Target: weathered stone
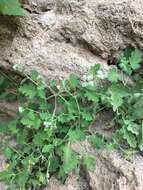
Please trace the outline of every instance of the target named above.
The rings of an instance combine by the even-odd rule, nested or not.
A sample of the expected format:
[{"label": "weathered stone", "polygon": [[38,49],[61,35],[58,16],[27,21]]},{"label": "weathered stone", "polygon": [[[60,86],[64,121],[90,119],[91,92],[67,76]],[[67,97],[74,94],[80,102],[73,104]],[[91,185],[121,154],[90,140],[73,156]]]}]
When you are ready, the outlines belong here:
[{"label": "weathered stone", "polygon": [[96,169],[92,172],[87,172],[88,174],[88,178],[90,186],[93,190],[142,190],[143,188],[143,183],[142,185],[143,177],[143,160],[142,156],[136,155],[129,161],[117,151],[109,153],[106,151],[102,151],[100,152],[95,154],[96,162]]},{"label": "weathered stone", "polygon": [[71,174],[73,175],[70,175],[66,181],[67,182],[63,185],[55,178],[53,177],[51,178],[49,184],[45,190],[54,190],[52,189],[57,190],[90,190],[88,184],[80,175],[76,174]]},{"label": "weathered stone", "polygon": [[48,1],[42,0],[29,0],[28,2],[29,6],[46,7],[52,4],[51,8],[38,14],[31,14],[26,17],[19,20],[11,18],[12,19],[1,17],[0,20],[0,36],[1,40],[0,44],[1,54],[1,63],[6,66],[14,64],[25,65],[26,69],[37,69],[46,77],[51,78],[66,77],[72,71],[76,73],[83,74],[89,66],[97,62],[104,63],[106,62],[97,57],[98,54],[104,58],[109,59],[116,55],[120,50],[128,46],[137,46],[141,48],[143,47],[143,16],[142,12],[143,8],[143,2],[140,0],[119,0],[115,1],[111,0],[104,0],[100,1],[94,0],[63,0]]},{"label": "weathered stone", "polygon": [[[5,164],[4,157],[0,151],[0,172],[2,172],[4,168]],[[0,190],[5,190],[5,188],[4,184],[0,182]]]},{"label": "weathered stone", "polygon": [[134,154],[129,156],[125,155],[119,151],[115,151],[115,150],[110,152],[106,150],[96,150],[92,148],[90,144],[86,141],[85,141],[81,143],[82,147],[81,151],[81,146],[78,145],[80,144],[73,144],[72,147],[77,153],[83,152],[83,147],[87,153],[95,158],[95,169],[91,171],[90,171],[83,167],[81,170],[80,175],[81,173],[84,177],[84,178],[87,183],[90,190],[142,190],[143,188],[142,179],[143,181],[143,160],[142,156],[138,154]]},{"label": "weathered stone", "polygon": [[27,0],[24,2],[28,4],[29,6],[30,4],[30,7],[34,10],[35,10],[42,12],[41,11],[43,12],[53,9],[53,8],[55,4],[56,0]]},{"label": "weathered stone", "polygon": [[[0,57],[1,67],[10,68],[16,64],[21,68],[25,67],[25,70],[31,70],[35,69],[48,80],[58,78],[66,78],[72,71],[78,75],[83,75],[90,66],[96,63],[101,63],[105,64],[104,60],[88,51],[83,47],[77,45],[75,46],[63,39],[60,34],[53,31],[49,29],[50,23],[47,24],[43,19],[44,17],[52,20],[51,25],[53,25],[55,21],[57,22],[55,18],[54,13],[48,12],[38,16],[28,16],[23,20],[11,23],[11,27],[7,22],[7,18],[1,17],[0,20],[5,19],[5,22],[0,23],[2,30],[0,29],[1,42],[0,45]],[[55,36],[59,39],[54,41]],[[46,32],[45,26],[48,30]],[[55,19],[53,21],[51,17]]]},{"label": "weathered stone", "polygon": [[[18,102],[9,103],[7,102],[0,102],[0,111],[4,113],[6,113],[10,116],[15,116],[15,114],[18,109]],[[1,119],[0,121],[1,123]]]},{"label": "weathered stone", "polygon": [[61,32],[65,37],[69,39],[69,37],[72,42],[76,43],[81,42],[79,43],[86,44],[90,49],[90,50],[96,54],[100,54],[101,56],[106,58],[113,55],[120,50],[128,46],[136,46],[143,47],[142,39],[143,35],[143,16],[142,12],[143,8],[143,2],[140,0],[119,0],[115,1],[111,0],[83,0],[79,1],[73,0],[57,0],[56,11],[64,17],[61,22]]}]

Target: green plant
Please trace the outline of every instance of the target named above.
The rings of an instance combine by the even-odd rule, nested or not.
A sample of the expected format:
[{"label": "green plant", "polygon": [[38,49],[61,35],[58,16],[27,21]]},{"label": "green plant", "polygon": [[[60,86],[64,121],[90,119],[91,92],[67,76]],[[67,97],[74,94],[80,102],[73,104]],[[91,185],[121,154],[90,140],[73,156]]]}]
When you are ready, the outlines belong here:
[{"label": "green plant", "polygon": [[[14,120],[7,125],[1,125],[0,132],[6,136],[3,140],[3,150],[8,163],[7,167],[4,171],[0,173],[0,180],[4,181],[8,186],[8,190],[12,189],[25,189],[32,186],[41,188],[48,183],[49,178],[53,175],[55,175],[64,182],[69,173],[83,164],[88,169],[94,169],[94,158],[88,154],[86,148],[78,141],[83,141],[88,140],[95,149],[105,148],[111,150],[115,148],[119,148],[125,152],[129,157],[134,150],[143,150],[143,100],[143,85],[142,78],[143,74],[141,66],[142,56],[141,52],[136,49],[129,51],[126,50],[120,58],[117,66],[113,66],[106,75],[97,64],[90,69],[89,74],[84,77],[84,82],[79,81],[77,77],[73,74],[70,75],[69,79],[60,81],[60,84],[54,80],[50,81],[50,85],[46,86],[42,79],[36,71],[33,71],[31,76],[26,75],[26,77],[20,84],[18,97],[20,102],[19,110]],[[93,132],[89,127],[94,121],[97,114],[104,109],[109,109],[113,110],[115,116],[114,120],[116,128],[112,139],[109,143],[106,138],[101,134],[96,134],[96,128]],[[81,150],[77,152],[73,146],[78,143]],[[16,145],[10,144],[13,137],[16,141]]]},{"label": "green plant", "polygon": [[[107,90],[106,95],[104,102],[109,105],[110,108],[111,106],[116,114],[115,120],[118,125],[121,126],[120,129],[117,130],[113,136],[114,141],[116,141],[116,144],[120,144],[124,145],[120,142],[123,142],[125,147],[128,145],[132,148],[134,149],[138,149],[143,150],[143,132],[142,128],[143,124],[142,122],[143,116],[143,105],[142,103],[143,93],[142,89],[143,85],[142,78],[143,74],[141,66],[142,60],[142,52],[136,49],[134,50],[127,49],[121,57],[119,61],[119,66],[122,70],[116,68],[118,67],[116,67],[110,70],[108,75],[108,79],[111,83]],[[124,143],[126,140],[127,144]]]},{"label": "green plant", "polygon": [[9,15],[20,16],[24,16],[24,11],[21,7],[21,3],[20,5],[19,0],[0,0],[0,13],[4,15]]},{"label": "green plant", "polygon": [[[79,81],[75,75],[71,74],[68,81],[61,81],[60,86],[56,85],[56,81],[53,80],[48,88],[50,92],[47,92],[46,87],[41,78],[36,71],[33,71],[31,77],[27,76],[21,83],[19,89],[19,99],[21,103],[20,107],[15,119],[6,126],[1,127],[1,131],[8,137],[3,142],[4,154],[9,163],[7,169],[0,174],[0,179],[5,181],[10,189],[24,189],[31,186],[35,187],[39,186],[40,187],[48,183],[49,178],[52,174],[56,173],[61,180],[64,181],[69,173],[75,168],[79,167],[81,162],[81,158],[82,156],[84,166],[88,168],[93,168],[93,160],[92,156],[86,154],[84,147],[81,155],[73,150],[71,145],[76,142],[85,140],[87,131],[87,127],[93,119],[94,113],[98,108],[98,97],[94,88],[82,87]],[[11,145],[11,138],[15,138],[17,145]]]},{"label": "green plant", "polygon": [[17,84],[13,79],[8,77],[6,74],[1,71],[0,72],[0,101],[9,101],[7,102],[15,101],[17,98],[18,96],[17,91],[16,87],[17,89]]}]

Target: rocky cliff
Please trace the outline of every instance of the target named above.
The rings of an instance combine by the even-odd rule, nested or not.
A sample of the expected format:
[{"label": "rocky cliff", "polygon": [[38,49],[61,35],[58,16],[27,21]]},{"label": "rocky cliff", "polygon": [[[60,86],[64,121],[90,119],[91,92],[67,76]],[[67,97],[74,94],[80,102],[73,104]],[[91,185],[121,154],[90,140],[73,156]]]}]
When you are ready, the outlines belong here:
[{"label": "rocky cliff", "polygon": [[[109,66],[120,51],[129,46],[143,48],[143,0],[54,0],[27,0],[23,5],[27,12],[26,17],[18,18],[0,16],[0,69],[10,72],[12,71],[12,66],[16,64],[20,72],[24,68],[28,73],[33,69],[37,70],[48,81],[51,79],[55,79],[67,78],[69,73],[73,72],[80,76],[84,74],[90,66],[96,63],[100,63],[104,69],[108,69]],[[96,152],[89,147],[89,151],[96,157],[96,168],[94,172],[89,172],[81,168],[81,171],[70,176],[64,186],[60,185],[56,179],[52,178],[48,187],[47,190],[102,190],[143,190],[142,180],[143,182],[143,160],[141,156],[137,155],[134,156],[131,161],[127,161],[119,152],[108,153],[104,151],[100,152]],[[0,187],[1,190],[5,188]]]}]

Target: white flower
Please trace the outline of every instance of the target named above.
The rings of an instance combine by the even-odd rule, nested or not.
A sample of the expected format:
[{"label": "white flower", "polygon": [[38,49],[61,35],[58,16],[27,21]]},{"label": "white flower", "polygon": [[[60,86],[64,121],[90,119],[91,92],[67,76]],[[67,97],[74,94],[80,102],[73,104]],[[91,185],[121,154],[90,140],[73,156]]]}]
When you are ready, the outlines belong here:
[{"label": "white flower", "polygon": [[23,107],[19,107],[18,109],[21,114],[24,110],[24,108]]},{"label": "white flower", "polygon": [[87,80],[87,75],[83,75],[82,79],[85,81]]},{"label": "white flower", "polygon": [[89,84],[87,85],[94,86],[94,82],[92,81],[91,81],[87,83]]},{"label": "white flower", "polygon": [[134,95],[135,97],[139,97],[143,94],[141,93],[135,93]]},{"label": "white flower", "polygon": [[83,78],[84,81],[89,81],[93,80],[93,75],[84,75]]},{"label": "white flower", "polygon": [[103,79],[107,78],[107,73],[103,72],[105,71],[99,70],[97,73],[97,77],[101,79]]},{"label": "white flower", "polygon": [[88,86],[88,82],[83,82],[82,85],[82,87],[84,87]]},{"label": "white flower", "polygon": [[57,85],[57,89],[60,90],[60,85]]},{"label": "white flower", "polygon": [[45,128],[47,128],[51,127],[51,122],[44,121],[43,126],[44,124]]},{"label": "white flower", "polygon": [[13,67],[14,70],[17,70],[18,69],[18,65],[16,64],[14,64]]},{"label": "white flower", "polygon": [[94,86],[94,82],[92,81],[88,81],[90,82],[84,82],[82,83],[82,87],[93,86]]},{"label": "white flower", "polygon": [[93,80],[93,75],[87,75],[87,80],[89,81]]}]

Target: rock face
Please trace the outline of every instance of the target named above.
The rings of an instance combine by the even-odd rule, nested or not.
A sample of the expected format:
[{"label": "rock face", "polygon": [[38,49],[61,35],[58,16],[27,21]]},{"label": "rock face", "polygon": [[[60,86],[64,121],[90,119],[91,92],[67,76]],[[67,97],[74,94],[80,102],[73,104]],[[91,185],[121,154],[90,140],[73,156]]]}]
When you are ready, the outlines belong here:
[{"label": "rock face", "polygon": [[[4,158],[2,154],[1,153],[0,151],[0,173],[4,168]],[[0,190],[5,190],[4,184],[0,183]]]},{"label": "rock face", "polygon": [[105,150],[97,154],[96,152],[96,169],[92,172],[87,172],[87,177],[88,175],[89,182],[91,189],[96,190],[142,190],[143,188],[142,179],[143,181],[143,159],[141,156],[137,156],[137,155],[129,161],[126,160],[125,157],[121,156],[121,154],[117,152],[107,153]]},{"label": "rock face", "polygon": [[[84,74],[90,66],[96,63],[100,63],[106,69],[108,68],[107,61],[111,61],[123,49],[128,46],[143,48],[143,0],[57,0],[24,0],[24,7],[28,10],[26,18],[12,18],[4,16],[0,16],[0,69],[11,70],[12,66],[16,64],[21,72],[24,68],[28,73],[33,69],[37,70],[40,74],[44,76],[46,80],[53,79],[67,78],[70,73],[73,72],[80,76]],[[142,157],[137,155],[130,161],[128,161],[117,152],[111,153],[90,151],[97,159],[95,172],[89,172],[85,170],[80,172],[84,177],[80,175],[73,175],[67,180],[66,185],[63,186],[53,178],[51,180],[47,190],[101,190],[143,190],[142,180],[143,182],[143,161]],[[10,113],[14,111],[10,107]],[[0,190],[5,189],[0,186]]]},{"label": "rock face", "polygon": [[[143,181],[143,160],[142,156],[138,154],[128,155],[128,156],[124,154],[119,151],[96,150],[92,148],[90,144],[86,141],[82,143],[82,149],[84,146],[84,148],[88,154],[93,156],[95,159],[95,168],[92,172],[88,170],[82,166],[81,167],[79,174],[79,176],[83,178],[86,183],[88,187],[88,190],[142,190],[143,188],[142,179]],[[72,148],[77,152],[79,153],[81,150],[81,146],[80,148],[79,144],[74,144]],[[81,190],[85,190],[83,189],[81,188]]]},{"label": "rock face", "polygon": [[70,38],[71,42],[86,44],[93,53],[98,54],[103,57],[106,58],[111,55],[128,46],[133,45],[133,46],[137,45],[142,47],[143,26],[141,25],[143,24],[142,20],[143,16],[142,12],[143,8],[143,2],[140,0],[119,0],[115,1],[111,0],[89,0],[91,1],[85,0],[81,1],[71,0],[73,1],[65,0],[57,0],[57,10],[62,16],[63,14],[68,15],[65,19],[65,15],[62,24],[62,32],[66,38]]},{"label": "rock face", "polygon": [[94,150],[90,149],[90,154],[94,155],[96,159],[96,169],[93,171],[87,171],[82,169],[79,175],[72,174],[67,180],[65,185],[61,185],[59,181],[58,182],[55,178],[51,178],[50,182],[46,190],[54,190],[52,189],[59,190],[142,190],[143,188],[143,183],[142,185],[143,177],[143,160],[141,156],[139,156],[135,155],[130,161],[127,161],[120,153],[115,151],[110,153],[109,153],[105,151],[95,152]]},{"label": "rock face", "polygon": [[[10,25],[7,21],[10,19],[1,17],[2,22],[0,22],[1,27],[0,32],[0,39],[1,37],[0,46],[0,60],[1,64],[0,66],[6,69],[11,68],[14,64],[18,65],[19,69],[22,70],[24,66],[24,68],[28,71],[33,69],[37,70],[41,74],[47,79],[63,78],[67,78],[68,74],[73,72],[79,75],[83,75],[90,66],[96,63],[101,63],[105,64],[105,61],[88,51],[83,47],[69,43],[60,33],[55,31],[56,26],[58,23],[55,13],[52,11],[51,11],[38,15],[30,15],[25,18],[15,20],[11,20]],[[55,18],[55,23],[53,23]]]},{"label": "rock face", "polygon": [[45,0],[27,0],[27,4],[25,6],[30,11],[25,18],[17,19],[3,17],[0,17],[0,58],[1,66],[7,67],[17,63],[20,67],[24,66],[27,70],[36,69],[48,79],[55,78],[63,78],[67,77],[69,73],[74,72],[79,75],[84,73],[89,66],[98,62],[106,67],[106,62],[114,57],[119,51],[128,46],[137,46],[141,48],[143,47],[143,16],[142,12],[143,8],[143,1],[141,0],[93,0]]},{"label": "rock face", "polygon": [[90,190],[90,188],[88,182],[80,176],[76,174],[73,174],[70,176],[69,177],[64,185],[63,185],[55,178],[54,177],[50,179],[50,180],[49,184],[45,190],[54,190],[52,189],[57,190]]},{"label": "rock face", "polygon": [[[63,186],[56,178],[52,177],[49,182],[48,186],[43,190],[142,190],[143,188],[143,183],[142,185],[143,177],[143,159],[140,155],[136,155],[129,161],[128,161],[118,152],[113,152],[109,153],[105,151],[95,152],[95,150],[91,149],[90,150],[90,154],[94,155],[96,160],[96,167],[94,171],[88,171],[84,169],[80,169],[82,170],[78,173],[75,174],[75,173],[68,177],[68,178],[65,184]],[[1,155],[0,157],[0,171],[3,169],[4,165],[3,157]],[[0,186],[0,190],[5,190],[5,188],[1,183]]]}]

